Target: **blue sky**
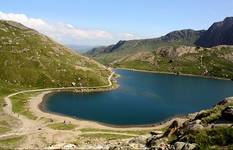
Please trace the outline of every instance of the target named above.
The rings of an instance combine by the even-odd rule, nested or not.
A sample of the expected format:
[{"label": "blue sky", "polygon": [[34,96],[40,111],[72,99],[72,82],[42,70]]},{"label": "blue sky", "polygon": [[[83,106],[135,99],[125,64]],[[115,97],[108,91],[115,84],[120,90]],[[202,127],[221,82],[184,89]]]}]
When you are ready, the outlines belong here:
[{"label": "blue sky", "polygon": [[[49,24],[53,24],[53,27],[57,27],[59,23],[71,25],[81,31],[92,32],[88,34],[94,38],[89,38],[88,36],[84,37],[76,35],[72,38],[68,40],[63,38],[69,38],[68,35],[61,37],[51,36],[62,42],[83,45],[100,45],[113,43],[122,38],[125,39],[157,37],[174,30],[191,28],[194,29],[206,29],[214,22],[223,20],[226,16],[233,16],[233,0],[153,0],[6,0],[1,2],[0,11],[5,14],[13,13],[14,14],[23,14],[30,18],[42,19],[44,21]],[[98,32],[100,36],[95,36],[95,30],[104,32]],[[48,28],[44,33],[49,35]],[[38,30],[43,32],[43,28]]]}]

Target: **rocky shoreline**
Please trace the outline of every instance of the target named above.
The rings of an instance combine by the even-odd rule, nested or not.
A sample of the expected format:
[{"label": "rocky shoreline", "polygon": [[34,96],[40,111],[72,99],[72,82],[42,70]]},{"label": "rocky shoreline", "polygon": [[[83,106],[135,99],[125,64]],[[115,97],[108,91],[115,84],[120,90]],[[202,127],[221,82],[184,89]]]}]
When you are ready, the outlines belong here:
[{"label": "rocky shoreline", "polygon": [[[100,141],[93,143],[76,145],[76,148],[85,149],[107,149],[111,150],[140,149],[166,150],[187,150],[206,149],[211,148],[215,149],[218,148],[223,149],[227,149],[232,148],[233,142],[233,96],[220,101],[217,105],[212,108],[188,115],[188,119],[185,121],[175,120],[163,131],[155,130],[148,134],[132,138],[122,140],[104,141]],[[206,140],[211,143],[206,143],[205,139]]]}]

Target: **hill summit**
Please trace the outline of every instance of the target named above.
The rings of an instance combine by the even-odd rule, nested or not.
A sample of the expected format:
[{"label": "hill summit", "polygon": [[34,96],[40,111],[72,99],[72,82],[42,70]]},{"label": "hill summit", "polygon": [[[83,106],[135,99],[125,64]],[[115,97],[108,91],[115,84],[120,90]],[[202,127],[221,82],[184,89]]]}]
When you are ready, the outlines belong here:
[{"label": "hill summit", "polygon": [[55,42],[49,38],[43,35],[36,31],[26,27],[21,24],[12,21],[8,21],[0,20],[0,81],[5,83],[17,85],[27,87],[51,87],[76,86],[82,86],[103,85],[108,84],[107,77],[110,73],[104,66],[89,58],[82,56],[63,46]]}]

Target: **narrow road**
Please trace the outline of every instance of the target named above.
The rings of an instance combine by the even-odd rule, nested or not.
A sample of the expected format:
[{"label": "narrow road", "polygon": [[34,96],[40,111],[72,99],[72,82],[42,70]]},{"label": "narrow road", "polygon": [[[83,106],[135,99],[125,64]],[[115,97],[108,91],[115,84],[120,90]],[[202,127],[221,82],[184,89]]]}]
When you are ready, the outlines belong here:
[{"label": "narrow road", "polygon": [[40,128],[47,125],[44,125],[44,124],[37,122],[39,121],[28,119],[28,118],[24,116],[13,112],[12,109],[12,105],[11,100],[10,98],[16,95],[24,93],[37,92],[51,91],[58,90],[66,90],[81,89],[106,88],[110,87],[113,85],[111,81],[112,78],[114,74],[114,72],[112,72],[108,78],[108,85],[101,86],[87,87],[70,87],[52,88],[38,89],[30,90],[26,90],[17,92],[9,95],[4,98],[6,105],[7,106],[3,107],[3,111],[7,114],[16,118],[20,119],[22,123],[22,126],[19,128],[14,129],[11,131],[5,134],[0,135],[0,138],[6,137],[14,135],[22,135],[35,132]]}]

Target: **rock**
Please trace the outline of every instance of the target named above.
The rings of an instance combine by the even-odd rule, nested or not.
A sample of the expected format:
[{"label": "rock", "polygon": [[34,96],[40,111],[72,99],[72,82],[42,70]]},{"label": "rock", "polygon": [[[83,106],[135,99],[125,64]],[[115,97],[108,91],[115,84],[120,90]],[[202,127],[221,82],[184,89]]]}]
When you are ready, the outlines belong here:
[{"label": "rock", "polygon": [[227,120],[233,121],[233,106],[229,106],[225,108],[222,112],[222,117]]},{"label": "rock", "polygon": [[210,112],[206,111],[207,110],[203,110],[199,112],[196,116],[194,120],[201,119],[210,115]]},{"label": "rock", "polygon": [[145,145],[146,143],[147,138],[143,136],[138,136],[140,137],[136,137],[130,140],[129,143],[140,144],[141,144]]},{"label": "rock", "polygon": [[230,97],[226,98],[218,103],[216,104],[219,105],[224,105],[230,102],[231,101],[233,101],[233,97]]},{"label": "rock", "polygon": [[75,149],[73,150],[77,149],[77,146],[73,144],[67,144],[63,146],[62,149],[66,150],[70,150]]},{"label": "rock", "polygon": [[175,150],[182,150],[183,146],[184,148],[185,143],[183,142],[177,142],[173,145],[175,146]]},{"label": "rock", "polygon": [[188,143],[186,143],[182,149],[183,150],[193,150],[197,149],[197,144],[193,143],[194,144]]},{"label": "rock", "polygon": [[156,131],[151,131],[150,134],[153,135],[160,135],[164,133],[162,131],[154,130]]},{"label": "rock", "polygon": [[166,140],[160,137],[158,137],[154,135],[150,137],[149,137],[146,142],[146,146],[148,147],[152,147],[157,146],[165,141]]},{"label": "rock", "polygon": [[189,122],[187,125],[187,130],[194,131],[196,131],[204,128],[201,124],[201,120],[194,120],[196,121]]},{"label": "rock", "polygon": [[194,144],[182,142],[177,142],[174,144],[175,150],[193,150],[197,149],[197,144],[193,143]]},{"label": "rock", "polygon": [[72,82],[71,85],[74,86],[77,84],[74,82]]},{"label": "rock", "polygon": [[181,122],[177,121],[179,120],[174,120],[167,130],[163,135],[163,137],[168,137],[174,134],[181,125]]}]

